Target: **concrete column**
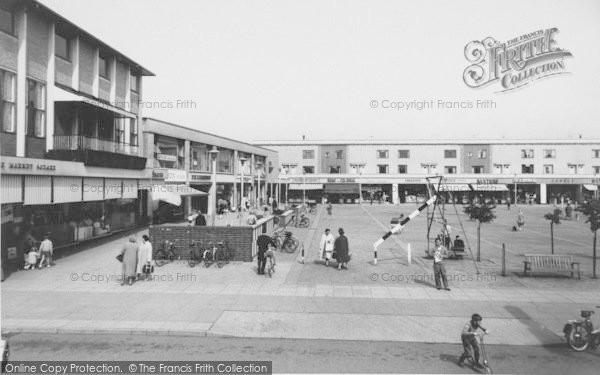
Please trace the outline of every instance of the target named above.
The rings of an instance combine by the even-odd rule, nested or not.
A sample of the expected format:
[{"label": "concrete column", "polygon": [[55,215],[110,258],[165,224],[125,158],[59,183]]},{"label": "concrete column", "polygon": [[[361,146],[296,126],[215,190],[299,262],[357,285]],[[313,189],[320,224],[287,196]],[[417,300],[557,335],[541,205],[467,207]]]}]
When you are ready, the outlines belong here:
[{"label": "concrete column", "polygon": [[71,85],[74,90],[79,90],[80,76],[79,53],[80,55],[79,49],[80,43],[79,36],[72,39],[71,46],[71,60],[73,69],[72,74],[72,81]]},{"label": "concrete column", "polygon": [[26,133],[26,98],[27,82],[26,78],[27,72],[27,14],[23,7],[15,14],[16,29],[18,40],[17,70],[16,83],[16,156],[21,157],[25,157]]},{"label": "concrete column", "polygon": [[110,60],[109,65],[110,63],[110,92],[109,96],[111,105],[115,105],[116,99],[116,76],[117,63],[116,58],[114,55]]},{"label": "concrete column", "polygon": [[232,207],[233,207],[237,206],[238,198],[237,187],[238,175],[240,172],[239,159],[239,155],[237,150],[234,150],[234,154],[233,159],[234,157],[233,168],[234,181],[233,186],[233,192],[232,201],[230,202],[231,206]]},{"label": "concrete column", "polygon": [[[184,144],[184,166],[186,178],[185,183],[186,186],[190,186],[190,177],[189,173],[191,161],[190,154],[190,141],[185,139]],[[191,200],[192,200],[191,196],[186,196],[184,202],[184,214],[186,217],[190,215],[192,208]]]},{"label": "concrete column", "polygon": [[400,202],[399,192],[400,190],[400,184],[392,184],[392,203],[395,204],[399,204]]},{"label": "concrete column", "polygon": [[45,131],[46,139],[46,151],[53,149],[54,123],[54,113],[55,73],[55,23],[51,22],[49,26],[48,35],[48,61],[46,81],[46,133]]},{"label": "concrete column", "polygon": [[93,74],[92,93],[94,97],[98,98],[99,96],[99,49],[100,48],[96,47],[94,52],[93,67]]},{"label": "concrete column", "polygon": [[548,203],[547,194],[547,187],[545,183],[540,183],[540,204],[546,204]]},{"label": "concrete column", "polygon": [[250,166],[251,185],[252,189],[252,200],[255,204],[256,202],[256,198],[257,198],[255,186],[256,179],[255,176],[255,155],[253,154],[251,155]]}]

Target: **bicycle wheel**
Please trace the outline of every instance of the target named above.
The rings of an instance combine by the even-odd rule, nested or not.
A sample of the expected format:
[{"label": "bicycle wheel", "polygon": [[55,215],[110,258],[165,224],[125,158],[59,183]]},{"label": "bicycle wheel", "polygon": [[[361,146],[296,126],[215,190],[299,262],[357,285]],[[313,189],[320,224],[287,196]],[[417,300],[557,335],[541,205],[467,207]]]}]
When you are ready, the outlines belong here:
[{"label": "bicycle wheel", "polygon": [[570,347],[577,351],[585,351],[589,345],[590,339],[587,330],[583,327],[579,325],[574,326],[567,337],[567,341]]},{"label": "bicycle wheel", "polygon": [[306,218],[303,218],[300,222],[300,227],[308,228],[310,225],[310,219],[309,219],[305,217]]},{"label": "bicycle wheel", "polygon": [[168,258],[164,250],[159,250],[155,258],[155,262],[158,267],[161,267],[167,263],[168,263]]},{"label": "bicycle wheel", "polygon": [[193,250],[191,251],[190,252],[190,256],[188,260],[188,264],[192,269],[196,264],[196,260],[195,251]]},{"label": "bicycle wheel", "polygon": [[218,268],[222,268],[226,263],[226,258],[225,251],[220,247],[217,251],[215,255],[216,261]]},{"label": "bicycle wheel", "polygon": [[299,245],[299,240],[294,237],[289,237],[285,242],[283,248],[286,252],[291,253],[295,252]]},{"label": "bicycle wheel", "polygon": [[212,250],[208,249],[209,250],[205,250],[203,254],[203,258],[205,267],[208,268],[212,263]]}]

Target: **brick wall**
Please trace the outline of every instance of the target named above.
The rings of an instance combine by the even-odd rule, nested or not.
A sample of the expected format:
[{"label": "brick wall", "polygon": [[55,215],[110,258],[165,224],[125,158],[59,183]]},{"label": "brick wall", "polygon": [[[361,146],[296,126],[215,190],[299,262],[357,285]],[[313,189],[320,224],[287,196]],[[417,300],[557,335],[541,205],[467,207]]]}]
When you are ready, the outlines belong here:
[{"label": "brick wall", "polygon": [[0,49],[2,52],[0,55],[0,67],[3,67],[13,71],[17,71],[17,63],[18,45],[16,37],[0,32]]},{"label": "brick wall", "polygon": [[173,241],[177,240],[176,245],[176,254],[188,258],[190,250],[189,245],[192,240],[207,246],[209,241],[216,242],[225,240],[229,243],[229,247],[234,253],[234,260],[247,262],[252,261],[253,235],[254,231],[252,227],[220,227],[198,226],[172,225],[161,225],[157,226],[150,226],[149,231],[150,240],[153,245],[154,256],[161,249],[166,240]]},{"label": "brick wall", "polygon": [[87,43],[82,39],[80,39],[79,54],[79,80],[80,78],[79,89],[80,91],[94,96],[93,90],[94,74],[94,64],[95,50],[92,46]]},{"label": "brick wall", "polygon": [[31,77],[44,82],[46,81],[46,74],[48,62],[49,27],[48,23],[40,16],[33,12],[28,14],[27,25],[27,74]]}]

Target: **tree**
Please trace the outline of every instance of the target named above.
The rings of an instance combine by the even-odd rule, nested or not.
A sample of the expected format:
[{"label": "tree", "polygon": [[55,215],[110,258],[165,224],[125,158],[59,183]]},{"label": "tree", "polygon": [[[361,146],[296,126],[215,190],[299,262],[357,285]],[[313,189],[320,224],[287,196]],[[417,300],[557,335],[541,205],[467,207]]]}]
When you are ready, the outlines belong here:
[{"label": "tree", "polygon": [[471,202],[468,206],[464,207],[464,212],[468,215],[470,219],[476,220],[478,221],[477,234],[477,261],[480,261],[480,256],[481,242],[480,238],[481,226],[482,223],[489,223],[493,221],[496,217],[493,210],[497,207],[493,204],[489,204],[483,199],[481,199],[480,202],[475,203]]},{"label": "tree", "polygon": [[578,207],[576,210],[580,212],[587,217],[586,223],[590,223],[590,228],[594,235],[593,240],[593,279],[597,278],[596,274],[597,252],[597,232],[600,227],[600,200],[596,199],[596,200],[589,201]]},{"label": "tree", "polygon": [[560,216],[562,212],[559,208],[555,208],[553,212],[554,213],[548,213],[543,217],[546,219],[550,221],[551,243],[551,253],[554,254],[554,245],[553,230],[553,226],[556,224],[560,224]]}]

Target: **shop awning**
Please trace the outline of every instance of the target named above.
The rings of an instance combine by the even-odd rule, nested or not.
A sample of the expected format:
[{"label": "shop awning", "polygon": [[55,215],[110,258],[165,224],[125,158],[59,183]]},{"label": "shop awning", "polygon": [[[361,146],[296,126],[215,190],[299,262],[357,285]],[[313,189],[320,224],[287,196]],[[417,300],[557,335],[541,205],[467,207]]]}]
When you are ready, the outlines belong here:
[{"label": "shop awning", "polygon": [[502,184],[473,184],[471,185],[475,191],[501,192],[508,191],[510,191],[509,190],[506,185]]},{"label": "shop awning", "polygon": [[598,186],[596,185],[591,185],[585,184],[583,185],[586,190],[591,191],[596,191],[598,190]]},{"label": "shop awning", "polygon": [[325,184],[324,189],[325,193],[336,194],[359,194],[359,185],[356,183],[340,183],[336,184]]},{"label": "shop awning", "polygon": [[289,185],[288,189],[291,190],[322,190],[323,188],[323,184],[308,183],[304,184],[299,184],[293,183]]},{"label": "shop awning", "polygon": [[468,184],[442,184],[439,189],[440,191],[453,192],[460,192],[469,191],[471,190]]},{"label": "shop awning", "polygon": [[167,184],[165,185],[156,185],[152,187],[151,193],[153,202],[160,200],[177,206],[181,205],[181,197],[186,196],[205,196],[209,194],[182,184],[180,185],[171,185]]}]

